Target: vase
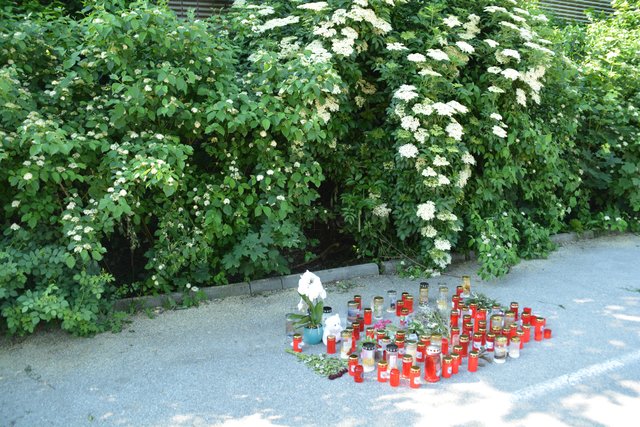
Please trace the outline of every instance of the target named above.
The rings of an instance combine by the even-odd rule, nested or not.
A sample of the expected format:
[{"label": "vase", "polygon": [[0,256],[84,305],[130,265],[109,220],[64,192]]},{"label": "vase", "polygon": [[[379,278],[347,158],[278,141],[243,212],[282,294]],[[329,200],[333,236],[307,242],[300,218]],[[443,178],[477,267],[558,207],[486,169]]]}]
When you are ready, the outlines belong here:
[{"label": "vase", "polygon": [[318,344],[322,342],[323,332],[323,326],[319,326],[315,327],[303,327],[303,340],[305,344],[309,345],[313,345]]}]

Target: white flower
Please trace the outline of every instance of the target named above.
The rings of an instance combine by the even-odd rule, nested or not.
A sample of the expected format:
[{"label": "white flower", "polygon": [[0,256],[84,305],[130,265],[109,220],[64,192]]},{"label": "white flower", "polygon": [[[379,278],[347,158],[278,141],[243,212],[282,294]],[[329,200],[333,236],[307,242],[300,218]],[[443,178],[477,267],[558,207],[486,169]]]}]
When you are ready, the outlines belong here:
[{"label": "white flower", "polygon": [[466,185],[471,175],[471,171],[470,168],[464,168],[460,173],[458,177],[458,179],[457,186],[460,188],[464,188]]},{"label": "white flower", "polygon": [[492,119],[500,121],[501,119],[502,121],[502,116],[500,114],[496,113],[492,113],[490,116]]},{"label": "white flower", "polygon": [[494,74],[498,74],[502,72],[501,68],[493,66],[492,67],[488,67],[487,71],[490,73]]},{"label": "white flower", "polygon": [[408,50],[408,49],[403,43],[397,42],[393,42],[395,43],[387,43],[386,49],[391,51],[395,51]]},{"label": "white flower", "polygon": [[443,175],[439,175],[438,178],[438,185],[448,185],[450,184],[450,180],[445,176]]},{"label": "white flower", "polygon": [[427,55],[433,59],[439,61],[449,61],[449,57],[448,56],[445,52],[439,49],[430,49],[427,51]]},{"label": "white flower", "polygon": [[456,101],[451,101],[447,102],[447,105],[454,109],[457,112],[463,114],[467,113],[469,111],[468,108]]},{"label": "white flower", "polygon": [[20,229],[21,227],[21,226],[15,223],[13,223],[10,227],[10,228],[12,231],[16,231]]},{"label": "white flower", "polygon": [[93,231],[93,228],[89,226],[88,226],[84,228],[83,232],[86,234],[87,234]]},{"label": "white flower", "polygon": [[443,74],[433,71],[430,67],[426,67],[422,69],[421,69],[418,74],[422,76],[430,76],[441,77],[442,75]]},{"label": "white flower", "polygon": [[23,179],[27,181],[32,179],[33,177],[34,176],[30,173],[28,172],[24,174]]},{"label": "white flower", "polygon": [[122,188],[119,192],[119,194],[121,197],[125,197],[127,195],[127,191],[123,189]]},{"label": "white flower", "polygon": [[457,121],[453,120],[447,125],[446,129],[445,129],[449,137],[450,137],[458,141],[462,140],[462,135],[464,134],[463,129],[463,128]]},{"label": "white flower", "polygon": [[298,293],[307,297],[314,303],[319,298],[323,300],[327,297],[326,292],[322,285],[320,278],[316,275],[312,273],[307,270],[300,278],[298,284]]},{"label": "white flower", "polygon": [[270,176],[274,174],[274,171],[270,169],[265,173]]},{"label": "white flower", "polygon": [[437,114],[443,116],[450,116],[454,114],[456,110],[451,105],[440,102],[438,102],[431,105],[431,106],[435,111],[436,109]]},{"label": "white flower", "polygon": [[152,91],[152,87],[149,85],[145,85],[144,90],[148,92]]},{"label": "white flower", "polygon": [[416,91],[416,87],[412,85],[402,85],[394,94],[394,98],[397,98],[406,101],[416,98],[418,95]]},{"label": "white flower", "polygon": [[73,238],[73,240],[78,241],[79,241],[83,238],[79,235],[74,235]]},{"label": "white flower", "polygon": [[401,127],[406,130],[411,131],[415,131],[419,128],[420,124],[420,120],[413,116],[406,116],[401,118]]},{"label": "white flower", "polygon": [[442,251],[447,251],[451,249],[451,245],[449,241],[445,239],[436,239],[434,242],[435,248]]},{"label": "white flower", "polygon": [[504,77],[515,81],[516,80],[520,77],[520,73],[516,70],[511,68],[504,69],[501,73]]},{"label": "white flower", "polygon": [[524,90],[518,88],[517,90],[516,88],[516,99],[517,103],[521,105],[526,107],[526,101],[527,99]]},{"label": "white flower", "polygon": [[505,138],[507,137],[507,133],[502,127],[495,125],[497,126],[493,126],[492,130],[493,134],[501,138]]},{"label": "white flower", "polygon": [[398,151],[401,156],[405,158],[415,158],[418,154],[419,153],[418,148],[414,145],[410,143],[409,143],[399,147]]},{"label": "white flower", "polygon": [[461,51],[465,53],[473,53],[475,50],[472,45],[464,41],[459,41],[455,43]]},{"label": "white flower", "polygon": [[436,155],[433,161],[433,165],[438,167],[451,165],[450,164],[449,161],[445,158],[439,155]]},{"label": "white flower", "polygon": [[422,54],[418,53],[412,53],[407,56],[407,60],[411,61],[412,62],[424,62],[426,61],[426,57]]},{"label": "white flower", "polygon": [[499,44],[499,43],[491,39],[485,39],[484,42],[488,44],[490,47],[494,48],[498,46]]},{"label": "white flower", "polygon": [[433,201],[429,201],[422,204],[417,205],[417,216],[423,220],[428,221],[434,218],[435,214],[435,205]]},{"label": "white flower", "polygon": [[412,110],[415,114],[430,115],[432,114],[433,110],[432,106],[428,104],[417,103],[413,105]]},{"label": "white flower", "polygon": [[419,128],[415,133],[414,131],[414,136],[417,141],[421,143],[424,143],[426,139],[429,135],[429,133],[426,129],[422,128]]},{"label": "white flower", "polygon": [[223,204],[228,205],[230,204],[230,200],[227,198],[226,198],[223,200]]},{"label": "white flower", "polygon": [[505,93],[505,91],[499,87],[495,86],[491,86],[487,89],[491,92],[494,93]]},{"label": "white flower", "polygon": [[466,164],[473,165],[476,163],[475,158],[470,153],[466,152],[462,155],[462,162]]},{"label": "white flower", "polygon": [[264,178],[264,176],[260,174],[256,176],[256,180],[259,182],[263,180]]},{"label": "white flower", "polygon": [[275,198],[280,201],[285,201],[286,199],[284,195],[279,195]]},{"label": "white flower", "polygon": [[434,177],[438,176],[437,172],[432,168],[430,167],[428,167],[421,172],[422,176],[427,177]]},{"label": "white flower", "polygon": [[433,226],[429,225],[427,226],[422,228],[421,231],[421,235],[428,238],[432,238],[436,236],[437,235],[437,231]]},{"label": "white flower", "polygon": [[499,62],[504,63],[508,62],[508,58],[512,58],[516,60],[518,62],[520,62],[521,58],[520,54],[517,50],[511,49],[503,49],[495,54],[496,58]]},{"label": "white flower", "polygon": [[387,207],[386,203],[375,206],[373,209],[373,215],[383,218],[387,218],[389,215],[391,211],[391,209]]},{"label": "white flower", "polygon": [[164,139],[164,135],[158,133],[154,135],[155,138],[159,140],[163,140]]},{"label": "white flower", "polygon": [[461,23],[457,17],[453,15],[449,15],[448,17],[443,20],[443,23],[449,27],[452,28],[456,27],[461,25]]},{"label": "white flower", "polygon": [[257,27],[254,32],[261,33],[274,28],[281,27],[291,24],[299,22],[299,16],[288,16],[284,18],[278,18],[272,19]]},{"label": "white flower", "polygon": [[312,10],[315,11],[319,11],[329,6],[327,2],[314,2],[312,3],[308,3],[301,5],[297,6],[297,8],[302,9]]},{"label": "white flower", "polygon": [[12,208],[16,208],[20,206],[20,201],[16,200],[12,201],[12,205],[11,203]]}]

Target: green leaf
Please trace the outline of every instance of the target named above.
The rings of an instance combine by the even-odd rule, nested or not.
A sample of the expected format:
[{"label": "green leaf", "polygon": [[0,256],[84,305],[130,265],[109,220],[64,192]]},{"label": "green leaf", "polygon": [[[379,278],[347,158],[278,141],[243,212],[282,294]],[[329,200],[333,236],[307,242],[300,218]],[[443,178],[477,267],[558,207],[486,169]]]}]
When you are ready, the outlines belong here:
[{"label": "green leaf", "polygon": [[269,130],[271,124],[270,120],[265,118],[266,119],[262,119],[261,123],[262,127],[266,130]]}]

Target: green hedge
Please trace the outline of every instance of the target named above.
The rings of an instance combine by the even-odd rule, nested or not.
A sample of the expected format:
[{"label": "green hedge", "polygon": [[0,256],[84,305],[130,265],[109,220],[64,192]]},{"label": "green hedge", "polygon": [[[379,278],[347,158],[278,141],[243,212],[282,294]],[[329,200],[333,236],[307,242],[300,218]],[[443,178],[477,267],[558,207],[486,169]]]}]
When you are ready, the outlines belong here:
[{"label": "green hedge", "polygon": [[[0,132],[0,208],[4,212],[0,245],[0,309],[10,334],[31,332],[41,322],[57,321],[71,333],[90,334],[103,329],[115,297],[181,291],[190,299],[199,287],[290,272],[292,260],[312,248],[314,224],[323,223],[355,241],[358,254],[368,258],[409,257],[425,274],[437,274],[450,263],[452,249],[477,251],[483,276],[502,275],[521,257],[544,256],[552,247],[548,236],[568,226],[623,228],[637,223],[638,191],[631,165],[638,165],[637,113],[615,124],[624,137],[615,150],[614,168],[593,173],[594,165],[607,161],[604,132],[618,116],[598,115],[603,90],[637,106],[637,79],[601,79],[605,66],[584,72],[585,55],[601,34],[598,24],[620,38],[620,23],[601,22],[586,29],[555,31],[537,10],[515,1],[447,1],[337,0],[328,2],[276,1],[253,4],[238,2],[229,12],[206,21],[179,20],[165,6],[143,2],[98,2],[72,18],[50,8],[27,16],[5,8],[0,14]],[[622,76],[636,62],[621,52],[615,64]],[[599,181],[608,179],[617,184],[602,192]],[[574,39],[569,50],[562,37]]]}]

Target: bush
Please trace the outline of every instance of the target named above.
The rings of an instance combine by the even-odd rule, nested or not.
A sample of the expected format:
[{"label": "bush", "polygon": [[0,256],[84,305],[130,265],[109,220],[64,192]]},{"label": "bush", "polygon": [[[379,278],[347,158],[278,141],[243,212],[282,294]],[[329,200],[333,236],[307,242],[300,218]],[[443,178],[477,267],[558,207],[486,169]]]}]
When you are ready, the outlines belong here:
[{"label": "bush", "polygon": [[[592,212],[590,203],[614,205],[622,213],[634,206],[633,152],[615,151],[621,162],[613,194],[596,198],[596,175],[583,164],[600,162],[604,153],[599,132],[587,145],[575,137],[594,131],[579,121],[579,114],[589,115],[593,99],[583,98],[590,76],[583,87],[567,85],[580,71],[564,56],[555,52],[561,37],[537,10],[512,0],[470,1],[333,0],[328,2],[274,1],[257,4],[239,2],[224,14],[206,21],[178,19],[163,5],[126,1],[95,3],[75,20],[51,9],[25,16],[4,8],[1,19],[0,120],[0,207],[4,213],[0,246],[0,308],[10,333],[29,333],[41,322],[57,322],[72,333],[89,334],[105,328],[111,301],[119,296],[183,291],[190,302],[198,299],[198,286],[289,272],[293,257],[311,246],[310,227],[319,222],[355,240],[359,256],[372,257],[406,256],[433,275],[451,263],[451,249],[478,251],[483,276],[504,274],[521,257],[544,256],[552,247],[548,235]],[[591,35],[575,29],[574,59]],[[619,96],[631,100],[631,87]]]}]

